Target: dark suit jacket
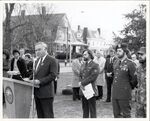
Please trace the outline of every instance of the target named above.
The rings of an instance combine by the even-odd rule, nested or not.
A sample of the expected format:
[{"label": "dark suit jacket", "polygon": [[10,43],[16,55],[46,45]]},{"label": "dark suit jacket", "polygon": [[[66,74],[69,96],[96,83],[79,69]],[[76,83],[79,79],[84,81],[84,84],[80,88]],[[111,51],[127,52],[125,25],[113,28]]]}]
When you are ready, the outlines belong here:
[{"label": "dark suit jacket", "polygon": [[[113,73],[113,63],[115,62],[116,58],[117,57],[114,57],[112,62],[110,62],[110,58],[107,58],[106,61],[104,69],[105,71],[105,75],[107,79],[107,77],[106,73],[108,73],[112,72]],[[113,79],[113,74],[112,76]]]},{"label": "dark suit jacket", "polygon": [[122,64],[119,64],[119,59],[115,61],[114,66],[114,76],[112,88],[112,98],[115,99],[131,99],[131,94],[132,86],[136,86],[137,82],[137,78],[135,74],[136,68],[133,62],[127,58],[120,63]]},{"label": "dark suit jacket", "polygon": [[27,77],[30,77],[33,73],[33,62],[31,61],[30,60],[28,64],[27,62]]},{"label": "dark suit jacket", "polygon": [[[35,73],[35,79],[38,79],[40,82],[40,86],[39,88],[35,88],[34,95],[39,98],[49,98],[54,96],[54,81],[56,77],[58,72],[56,59],[48,55],[47,55],[42,64]],[[35,68],[39,60],[38,58],[37,61],[35,63]]]},{"label": "dark suit jacket", "polygon": [[80,75],[80,80],[82,85],[85,86],[91,83],[94,91],[95,91],[95,95],[97,95],[97,91],[95,83],[96,83],[96,80],[99,74],[99,65],[92,61],[88,63],[87,67],[85,66],[85,62],[82,66],[81,64]]},{"label": "dark suit jacket", "polygon": [[[19,70],[22,77],[23,78],[25,78],[27,73],[27,69],[26,64],[24,59],[20,58],[19,58],[17,62],[17,65]],[[13,71],[14,67],[14,62],[15,58],[14,57],[11,61],[11,71]]]}]

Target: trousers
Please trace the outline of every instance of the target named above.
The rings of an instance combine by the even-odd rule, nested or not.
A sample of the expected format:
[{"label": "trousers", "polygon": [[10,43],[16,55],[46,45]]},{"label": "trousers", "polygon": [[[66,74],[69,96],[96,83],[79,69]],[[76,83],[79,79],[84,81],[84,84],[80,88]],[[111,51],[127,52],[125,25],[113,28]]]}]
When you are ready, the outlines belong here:
[{"label": "trousers", "polygon": [[95,96],[91,98],[88,100],[83,96],[82,97],[82,104],[83,114],[83,118],[89,118],[89,114],[90,114],[90,118],[96,118],[97,117],[96,108],[96,97]]},{"label": "trousers", "polygon": [[38,118],[54,118],[53,107],[53,102],[54,98],[53,97],[49,98],[46,98],[42,99],[35,97],[35,101],[36,105],[37,113]]}]

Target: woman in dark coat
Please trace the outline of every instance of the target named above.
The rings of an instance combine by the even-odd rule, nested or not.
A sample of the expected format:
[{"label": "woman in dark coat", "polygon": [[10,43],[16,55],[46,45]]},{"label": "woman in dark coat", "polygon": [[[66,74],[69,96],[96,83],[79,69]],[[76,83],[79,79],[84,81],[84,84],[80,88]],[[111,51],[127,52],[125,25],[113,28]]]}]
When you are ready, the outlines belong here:
[{"label": "woman in dark coat", "polygon": [[10,67],[10,63],[9,59],[10,55],[9,57],[9,52],[7,50],[3,50],[3,77],[8,77],[7,71],[9,71]]},{"label": "woman in dark coat", "polygon": [[[8,77],[7,70],[8,72],[10,68],[10,64],[9,59],[10,58],[8,50],[3,50],[3,77]],[[4,89],[3,92],[3,104],[5,104],[5,100]]]}]

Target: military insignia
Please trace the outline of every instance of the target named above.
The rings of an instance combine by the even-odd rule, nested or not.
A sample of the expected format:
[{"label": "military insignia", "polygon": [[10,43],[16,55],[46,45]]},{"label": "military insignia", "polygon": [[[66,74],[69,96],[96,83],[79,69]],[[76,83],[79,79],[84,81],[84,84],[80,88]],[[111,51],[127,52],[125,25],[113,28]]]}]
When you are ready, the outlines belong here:
[{"label": "military insignia", "polygon": [[126,71],[128,71],[128,66],[126,65],[122,66],[121,65],[121,70]]},{"label": "military insignia", "polygon": [[94,72],[97,73],[98,72],[95,68]]}]

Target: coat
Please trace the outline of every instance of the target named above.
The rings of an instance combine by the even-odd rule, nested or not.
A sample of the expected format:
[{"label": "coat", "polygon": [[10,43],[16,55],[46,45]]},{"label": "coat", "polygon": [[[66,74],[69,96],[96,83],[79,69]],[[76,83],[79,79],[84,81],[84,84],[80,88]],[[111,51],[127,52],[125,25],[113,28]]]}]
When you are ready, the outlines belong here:
[{"label": "coat", "polygon": [[105,74],[104,70],[106,59],[103,57],[99,57],[101,58],[95,58],[94,61],[95,62],[100,65],[99,66],[100,71],[96,81],[96,85],[100,86],[104,86],[105,84]]},{"label": "coat", "polygon": [[125,58],[121,63],[120,65],[120,61],[118,58],[114,63],[114,67],[113,65],[114,72],[113,70],[114,74],[114,77],[112,87],[112,99],[129,99],[130,101],[131,97],[131,93],[132,89],[137,83],[137,76],[135,75],[136,69],[135,65],[132,60],[131,60],[127,58]]},{"label": "coat", "polygon": [[79,87],[79,77],[80,71],[81,63],[78,59],[74,59],[76,60],[73,60],[72,65],[73,74],[72,87]]},{"label": "coat", "polygon": [[[106,79],[109,78],[113,78],[113,64],[117,58],[115,57],[114,56],[112,61],[110,61],[110,58],[107,58],[106,61],[104,71],[105,69],[105,75]],[[106,73],[112,73],[112,77],[107,77]]]},{"label": "coat", "polygon": [[[47,98],[54,97],[54,82],[56,77],[58,73],[58,68],[57,70],[58,66],[56,65],[58,65],[55,58],[51,57],[52,56],[47,55],[41,65],[35,72],[34,78],[39,80],[40,82],[39,86],[40,86],[39,88],[35,88],[34,95],[35,97],[42,98]],[[38,58],[35,63],[35,67],[36,67],[39,60]]]},{"label": "coat", "polygon": [[[99,72],[99,65],[92,60],[92,61],[89,62],[87,66],[86,65],[85,63],[81,65],[80,74],[80,81],[82,86],[85,86],[91,83],[94,91],[96,96],[98,94],[96,84],[96,80],[98,76]],[[79,94],[84,95],[82,93]]]},{"label": "coat", "polygon": [[9,75],[8,76],[7,71],[9,71],[10,67],[10,63],[9,62],[11,61],[7,60],[3,60],[3,77],[8,77]]},{"label": "coat", "polygon": [[[23,79],[24,78],[25,78],[27,74],[27,67],[24,59],[20,58],[19,58],[17,62],[17,65],[20,73]],[[14,63],[15,59],[14,57],[11,61],[11,71],[13,71],[14,67]]]}]

